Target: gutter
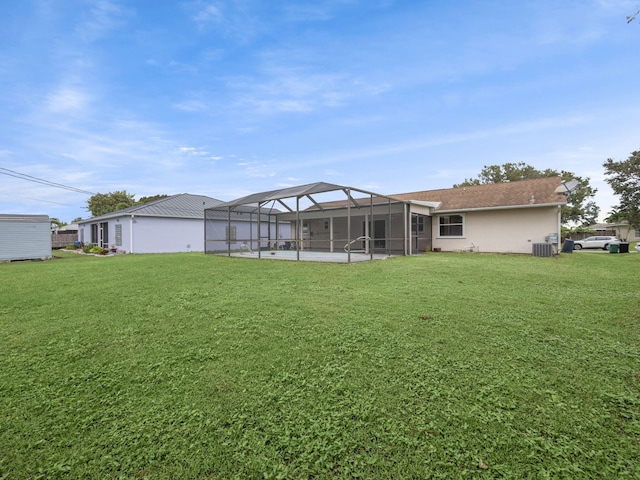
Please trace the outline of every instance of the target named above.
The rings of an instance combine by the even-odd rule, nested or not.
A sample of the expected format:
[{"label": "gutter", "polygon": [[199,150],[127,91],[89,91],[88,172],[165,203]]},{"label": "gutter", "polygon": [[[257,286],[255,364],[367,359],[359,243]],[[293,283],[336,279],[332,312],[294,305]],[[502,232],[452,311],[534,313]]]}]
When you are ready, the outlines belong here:
[{"label": "gutter", "polygon": [[437,210],[433,213],[436,215],[440,214],[457,213],[473,212],[480,211],[501,210],[522,209],[534,208],[547,207],[561,207],[567,204],[565,203],[548,203],[544,204],[532,204],[528,205],[506,206],[489,207],[469,208],[463,208],[447,210]]}]

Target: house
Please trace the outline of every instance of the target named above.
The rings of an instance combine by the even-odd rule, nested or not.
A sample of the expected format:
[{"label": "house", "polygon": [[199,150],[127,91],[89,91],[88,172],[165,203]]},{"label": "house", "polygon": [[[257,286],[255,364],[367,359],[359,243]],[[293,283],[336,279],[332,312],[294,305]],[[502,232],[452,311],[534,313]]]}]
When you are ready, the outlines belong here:
[{"label": "house", "polygon": [[125,253],[162,253],[199,251],[205,251],[205,224],[208,225],[207,244],[225,243],[225,238],[233,238],[244,231],[252,216],[244,212],[237,212],[231,217],[209,218],[203,223],[205,209],[222,203],[220,200],[205,196],[188,194],[179,194],[78,222],[78,240],[83,243],[89,243]]},{"label": "house", "polygon": [[220,203],[222,201],[206,196],[187,194],[179,194],[78,222],[78,240],[83,243],[89,243],[127,253],[158,253],[204,251],[204,232],[203,227],[204,209]]},{"label": "house", "polygon": [[[354,188],[321,182],[255,194],[211,207],[207,211],[223,217],[226,210],[228,216],[242,208],[262,209],[277,204],[285,210],[274,214],[276,224],[291,223],[291,237],[261,233],[257,225],[253,228],[254,234],[263,235],[266,244],[279,246],[283,241],[297,251],[340,252],[365,254],[408,255],[434,250],[449,251],[473,251],[532,254],[535,244],[552,245],[557,252],[560,240],[561,207],[567,203],[567,190],[559,176],[532,180],[386,195],[379,194]],[[320,197],[331,193],[345,198],[323,201]],[[301,207],[304,200],[309,206]],[[229,246],[229,256],[233,249]]]},{"label": "house", "polygon": [[560,177],[548,177],[536,179],[398,194],[391,196],[398,199],[437,202],[438,206],[432,211],[433,225],[433,247],[443,251],[470,250],[501,253],[532,253],[532,245],[538,243],[551,243],[559,248],[561,224],[561,207],[567,203],[566,190]]},{"label": "house", "polygon": [[52,257],[51,246],[50,219],[45,215],[25,215],[3,214],[0,217],[0,261],[30,260],[39,259],[47,259]]},{"label": "house", "polygon": [[[640,241],[640,228],[632,228],[627,221],[616,223],[601,223],[592,225],[587,228],[596,231],[598,235],[613,235],[622,240],[628,242],[636,242]],[[586,237],[592,234],[585,234]]]}]

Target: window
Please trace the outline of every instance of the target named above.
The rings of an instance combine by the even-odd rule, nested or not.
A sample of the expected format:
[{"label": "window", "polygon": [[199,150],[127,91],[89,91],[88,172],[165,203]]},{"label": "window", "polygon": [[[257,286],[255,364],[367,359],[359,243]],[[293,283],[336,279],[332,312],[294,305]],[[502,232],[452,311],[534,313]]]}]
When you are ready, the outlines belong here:
[{"label": "window", "polygon": [[323,220],[323,230],[325,231],[329,231],[330,227],[330,221],[328,220]]},{"label": "window", "polygon": [[122,246],[122,225],[120,224],[116,224],[115,227],[115,245],[118,246]]},{"label": "window", "polygon": [[448,215],[444,216],[439,216],[439,237],[462,237],[463,235],[464,218],[463,215]]},{"label": "window", "polygon": [[235,241],[236,239],[236,226],[226,226],[226,240],[229,241]]}]

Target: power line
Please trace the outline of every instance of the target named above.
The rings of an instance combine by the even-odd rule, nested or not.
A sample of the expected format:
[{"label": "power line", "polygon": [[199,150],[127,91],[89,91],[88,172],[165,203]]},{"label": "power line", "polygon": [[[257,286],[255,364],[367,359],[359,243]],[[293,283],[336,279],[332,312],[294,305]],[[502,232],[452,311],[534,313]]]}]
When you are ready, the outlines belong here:
[{"label": "power line", "polygon": [[12,170],[6,168],[0,167],[0,174],[6,175],[35,183],[43,184],[44,185],[67,190],[79,193],[90,195],[97,195],[93,192],[84,190],[54,182],[39,178],[35,177]]}]

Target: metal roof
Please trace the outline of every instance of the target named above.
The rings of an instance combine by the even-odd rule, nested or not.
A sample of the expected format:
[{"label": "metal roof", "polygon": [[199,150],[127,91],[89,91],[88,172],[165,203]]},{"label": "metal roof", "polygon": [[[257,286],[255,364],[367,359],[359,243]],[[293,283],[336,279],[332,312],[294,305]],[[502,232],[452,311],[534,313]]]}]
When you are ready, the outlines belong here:
[{"label": "metal roof", "polygon": [[83,223],[91,222],[124,216],[149,216],[179,218],[196,218],[203,219],[205,208],[212,207],[221,203],[223,201],[206,196],[187,194],[178,194],[144,204],[130,207],[103,215],[78,222]]},{"label": "metal roof", "polygon": [[25,222],[47,222],[51,219],[46,215],[42,215],[20,214],[0,214],[0,221]]}]

